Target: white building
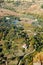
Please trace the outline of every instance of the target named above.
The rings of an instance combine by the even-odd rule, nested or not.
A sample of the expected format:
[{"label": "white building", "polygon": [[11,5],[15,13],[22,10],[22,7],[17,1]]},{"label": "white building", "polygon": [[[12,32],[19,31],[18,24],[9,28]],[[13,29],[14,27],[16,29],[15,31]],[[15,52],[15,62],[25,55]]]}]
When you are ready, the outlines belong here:
[{"label": "white building", "polygon": [[25,43],[22,47],[22,48],[27,49],[27,47]]}]

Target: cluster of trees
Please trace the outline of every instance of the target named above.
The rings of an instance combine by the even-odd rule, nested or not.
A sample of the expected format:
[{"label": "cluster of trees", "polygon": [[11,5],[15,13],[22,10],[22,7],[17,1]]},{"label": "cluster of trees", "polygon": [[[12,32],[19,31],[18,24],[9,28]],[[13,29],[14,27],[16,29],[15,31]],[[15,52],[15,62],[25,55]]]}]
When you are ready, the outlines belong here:
[{"label": "cluster of trees", "polygon": [[[13,48],[14,46],[12,46],[12,41],[14,41],[14,44],[13,45],[15,45],[16,42],[14,40],[16,39],[24,39],[23,43],[25,43],[27,45],[27,50],[29,48],[30,43],[32,40],[35,42],[32,44],[33,45],[33,47],[36,51],[42,51],[40,49],[43,48],[43,32],[42,32],[43,29],[41,28],[41,29],[38,28],[36,29],[36,27],[34,28],[34,31],[36,31],[36,35],[33,35],[33,38],[30,40],[29,35],[27,34],[27,32],[24,31],[24,28],[23,25],[19,23],[19,24],[14,24],[14,20],[17,19],[20,22],[20,19],[19,18],[16,18],[14,17],[13,18],[11,17],[11,18],[8,18],[6,19],[6,17],[3,18],[1,19],[0,19],[0,42],[2,40],[4,41],[4,43],[0,44],[0,57],[1,59],[0,60],[1,62],[0,64],[2,64],[2,63],[6,63],[7,60],[8,58],[7,58],[6,54],[11,54],[11,51],[13,55],[11,59],[14,60],[16,58],[14,57],[14,48]],[[28,62],[31,62],[32,61],[32,58],[31,55],[29,56]],[[19,57],[20,60],[22,56]],[[17,48],[18,49],[16,45],[15,48]],[[12,49],[13,49],[13,52]],[[37,29],[39,29],[37,30]],[[17,22],[18,23],[18,22]],[[33,40],[34,39],[34,40]],[[30,60],[29,60],[30,59]]]},{"label": "cluster of trees", "polygon": [[[0,60],[1,61],[1,65],[4,62],[5,64],[7,59],[6,60],[4,58],[6,54],[10,54],[12,52],[13,55],[14,55],[14,51],[12,51],[12,48],[14,50],[14,47],[12,46],[12,41],[14,41],[15,39],[20,39],[21,38],[21,39],[24,38],[24,42],[27,43],[28,48],[29,47],[29,37],[26,32],[23,31],[24,29],[23,25],[20,24],[15,24],[16,23],[15,20],[18,20],[20,22],[20,19],[16,17],[16,18],[15,17],[10,19],[9,17],[6,19],[6,17],[3,18],[1,19],[0,19],[0,42],[2,40],[4,41],[4,43],[2,42],[2,44],[0,45],[0,57],[1,59]],[[15,46],[15,50],[17,46],[15,46],[15,44],[14,45]],[[13,60],[15,57],[12,57]],[[16,43],[16,42],[13,42]],[[4,48],[6,48],[4,49]],[[6,57],[7,58],[7,56]],[[14,22],[15,22],[15,23]],[[18,23],[18,22],[17,22]],[[4,61],[3,60],[4,60]],[[3,61],[3,62],[2,61]]]},{"label": "cluster of trees", "polygon": [[34,37],[34,46],[33,44],[34,48],[38,51],[42,50],[40,49],[37,48],[41,48],[42,45],[43,47],[43,36],[42,38],[41,33],[37,33]]}]

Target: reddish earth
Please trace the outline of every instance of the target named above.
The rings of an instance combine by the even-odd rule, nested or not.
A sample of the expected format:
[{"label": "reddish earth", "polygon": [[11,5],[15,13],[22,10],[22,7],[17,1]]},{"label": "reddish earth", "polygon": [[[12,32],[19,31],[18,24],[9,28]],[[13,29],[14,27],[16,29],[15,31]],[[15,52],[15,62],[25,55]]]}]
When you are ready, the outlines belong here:
[{"label": "reddish earth", "polygon": [[19,16],[21,14],[16,13],[16,12],[5,9],[0,8],[0,17],[11,15]]},{"label": "reddish earth", "polygon": [[29,9],[25,11],[28,13],[38,14],[43,15],[43,9],[41,9],[41,7],[39,5],[35,4],[31,6],[29,7],[31,8],[27,8]]},{"label": "reddish earth", "polygon": [[[43,8],[42,10],[38,4],[34,4],[32,5],[27,9],[25,11],[23,10],[23,12],[30,13],[34,13],[32,14],[36,13],[34,14],[39,14],[43,15]],[[20,12],[22,12],[22,10],[20,10],[20,7],[19,9],[19,13],[15,12],[7,9],[0,8],[0,17],[7,16],[8,15],[12,15],[19,16],[23,13],[21,13]]]}]

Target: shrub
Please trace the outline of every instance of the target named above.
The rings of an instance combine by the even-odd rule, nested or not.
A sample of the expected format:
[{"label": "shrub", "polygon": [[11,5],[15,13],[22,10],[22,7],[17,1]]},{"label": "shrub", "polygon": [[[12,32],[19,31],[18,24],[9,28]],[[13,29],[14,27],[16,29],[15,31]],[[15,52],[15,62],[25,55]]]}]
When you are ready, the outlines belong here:
[{"label": "shrub", "polygon": [[0,52],[2,52],[2,50],[4,49],[0,48]]},{"label": "shrub", "polygon": [[43,8],[43,4],[42,3],[41,8]]},{"label": "shrub", "polygon": [[16,3],[12,3],[16,5],[14,6],[19,6],[21,2],[19,1],[14,2]]},{"label": "shrub", "polygon": [[11,60],[15,60],[16,57],[12,57]]},{"label": "shrub", "polygon": [[4,54],[2,53],[1,52],[0,57],[4,57]]}]

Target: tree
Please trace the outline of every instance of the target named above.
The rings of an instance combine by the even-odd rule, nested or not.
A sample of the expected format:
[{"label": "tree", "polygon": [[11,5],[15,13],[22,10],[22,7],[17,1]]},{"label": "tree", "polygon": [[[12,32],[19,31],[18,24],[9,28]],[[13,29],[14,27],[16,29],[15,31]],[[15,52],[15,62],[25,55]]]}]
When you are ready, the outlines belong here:
[{"label": "tree", "polygon": [[43,43],[40,41],[42,41],[42,37],[41,37],[40,33],[37,33],[34,37],[34,45],[33,45],[36,50],[38,50],[39,47],[43,45]]},{"label": "tree", "polygon": [[41,6],[42,10],[43,8],[43,3]]}]

